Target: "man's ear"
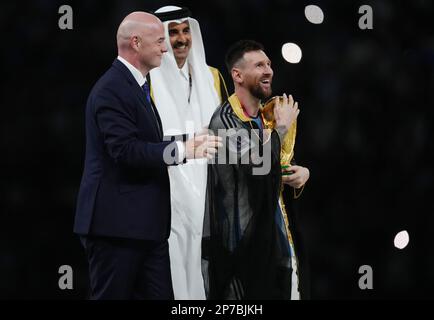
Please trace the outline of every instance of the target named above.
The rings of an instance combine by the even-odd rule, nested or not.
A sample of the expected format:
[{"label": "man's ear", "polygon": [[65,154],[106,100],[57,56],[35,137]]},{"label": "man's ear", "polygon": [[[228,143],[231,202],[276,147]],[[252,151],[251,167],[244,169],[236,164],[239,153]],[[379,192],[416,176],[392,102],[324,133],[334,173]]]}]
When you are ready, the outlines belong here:
[{"label": "man's ear", "polygon": [[130,42],[130,46],[134,49],[132,50],[138,51],[139,48],[141,44],[139,38],[136,36],[132,36],[134,37],[131,37]]},{"label": "man's ear", "polygon": [[233,69],[232,67],[231,74],[232,78],[235,83],[242,83],[243,79],[243,77],[242,73],[240,69],[234,67]]}]

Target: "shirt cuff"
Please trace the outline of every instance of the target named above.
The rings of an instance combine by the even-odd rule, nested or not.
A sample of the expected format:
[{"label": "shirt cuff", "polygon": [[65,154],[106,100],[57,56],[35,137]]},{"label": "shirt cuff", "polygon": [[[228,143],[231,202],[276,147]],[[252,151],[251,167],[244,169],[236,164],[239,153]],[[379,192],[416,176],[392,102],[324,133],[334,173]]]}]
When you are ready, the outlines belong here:
[{"label": "shirt cuff", "polygon": [[184,142],[178,141],[176,141],[177,146],[178,150],[178,156],[177,163],[183,163],[185,159],[185,147]]}]

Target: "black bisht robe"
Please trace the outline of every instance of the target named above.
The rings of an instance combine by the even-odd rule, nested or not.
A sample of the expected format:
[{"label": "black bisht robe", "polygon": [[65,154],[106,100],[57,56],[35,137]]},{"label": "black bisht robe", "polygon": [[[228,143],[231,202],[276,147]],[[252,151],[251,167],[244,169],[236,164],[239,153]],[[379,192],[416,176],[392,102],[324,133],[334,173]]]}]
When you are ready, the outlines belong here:
[{"label": "black bisht robe", "polygon": [[[225,146],[229,155],[237,145],[240,156],[264,152],[266,146],[271,148],[270,171],[264,175],[253,175],[253,169],[257,166],[251,161],[247,164],[219,164],[220,153],[213,164],[209,164],[206,208],[203,239],[203,270],[208,299],[290,299],[291,289],[291,272],[287,263],[288,258],[279,238],[279,231],[275,217],[281,187],[280,142],[277,132],[273,130],[270,136],[254,147],[246,146],[245,141],[234,141],[229,138]],[[226,102],[214,112],[209,128],[217,135],[219,129],[243,129],[248,132],[259,128],[254,121],[242,121],[228,102]],[[263,131],[259,129],[259,137],[264,138]]]}]

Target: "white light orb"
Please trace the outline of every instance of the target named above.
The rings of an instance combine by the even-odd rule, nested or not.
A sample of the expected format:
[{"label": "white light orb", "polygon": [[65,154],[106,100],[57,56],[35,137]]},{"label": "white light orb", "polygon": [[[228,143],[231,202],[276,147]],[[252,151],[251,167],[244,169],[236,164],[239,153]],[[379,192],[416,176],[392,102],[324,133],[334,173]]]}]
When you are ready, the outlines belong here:
[{"label": "white light orb", "polygon": [[290,63],[299,63],[302,57],[302,51],[300,47],[297,44],[293,43],[285,43],[282,47],[282,55],[285,60]]},{"label": "white light orb", "polygon": [[323,22],[324,18],[324,14],[321,8],[315,5],[309,5],[305,7],[305,16],[308,21],[314,24],[320,24]]},{"label": "white light orb", "polygon": [[394,239],[394,243],[395,247],[399,249],[403,249],[408,245],[409,241],[409,235],[407,231],[405,230],[403,230],[396,235]]}]

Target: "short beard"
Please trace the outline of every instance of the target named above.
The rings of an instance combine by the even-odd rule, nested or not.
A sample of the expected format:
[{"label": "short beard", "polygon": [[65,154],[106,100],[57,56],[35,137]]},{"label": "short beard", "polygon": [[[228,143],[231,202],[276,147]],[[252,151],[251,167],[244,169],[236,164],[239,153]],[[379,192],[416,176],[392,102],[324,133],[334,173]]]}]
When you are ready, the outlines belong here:
[{"label": "short beard", "polygon": [[265,92],[261,89],[260,85],[256,85],[249,88],[249,91],[251,95],[260,100],[265,100],[271,96],[272,95],[272,91],[271,86],[269,92]]}]

